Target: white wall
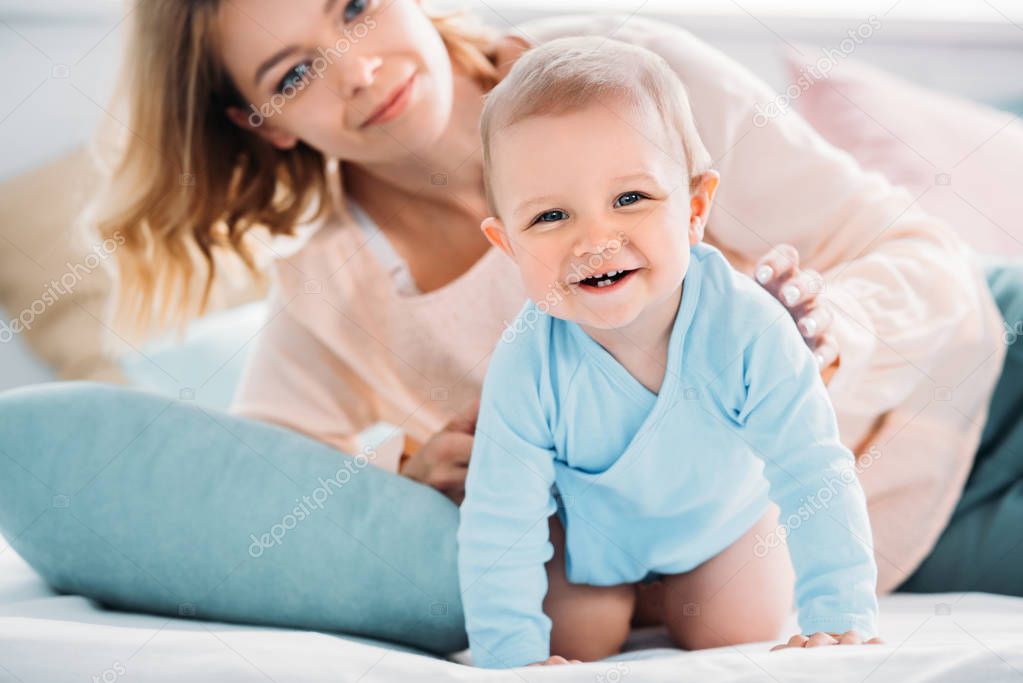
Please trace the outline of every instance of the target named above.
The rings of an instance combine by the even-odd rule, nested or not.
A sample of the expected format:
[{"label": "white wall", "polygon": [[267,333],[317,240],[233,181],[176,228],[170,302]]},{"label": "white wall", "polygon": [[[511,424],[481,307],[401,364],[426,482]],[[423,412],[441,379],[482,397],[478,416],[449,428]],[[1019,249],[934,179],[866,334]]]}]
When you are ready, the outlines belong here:
[{"label": "white wall", "polygon": [[[483,20],[502,28],[541,15],[586,11],[596,7],[627,14],[639,8],[642,14],[678,22],[748,65],[780,91],[787,85],[776,54],[788,45],[835,46],[856,26],[874,12],[882,18],[882,27],[854,55],[938,88],[994,103],[1023,95],[1023,2],[1004,0],[834,0],[779,3],[773,0],[617,0],[444,0],[444,4],[468,8]],[[107,112],[117,77],[116,65],[132,3],[108,0],[0,0],[0,151],[0,180],[57,156],[83,142]],[[895,7],[887,16],[882,8]]]}]

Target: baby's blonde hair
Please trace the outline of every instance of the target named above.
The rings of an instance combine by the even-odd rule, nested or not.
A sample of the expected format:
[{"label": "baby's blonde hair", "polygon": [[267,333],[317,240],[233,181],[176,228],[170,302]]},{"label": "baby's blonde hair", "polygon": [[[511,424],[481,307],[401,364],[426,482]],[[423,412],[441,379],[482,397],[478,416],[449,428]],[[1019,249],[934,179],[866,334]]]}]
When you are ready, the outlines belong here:
[{"label": "baby's blonde hair", "polygon": [[620,98],[637,108],[653,104],[664,122],[670,137],[677,137],[678,146],[684,157],[691,192],[695,189],[702,174],[711,168],[712,160],[697,131],[685,87],[667,62],[654,52],[638,46],[599,36],[557,38],[525,52],[502,81],[485,98],[480,127],[483,148],[485,193],[490,211],[497,216],[495,200],[490,180],[493,135],[499,130],[533,116],[566,114],[614,98]]}]

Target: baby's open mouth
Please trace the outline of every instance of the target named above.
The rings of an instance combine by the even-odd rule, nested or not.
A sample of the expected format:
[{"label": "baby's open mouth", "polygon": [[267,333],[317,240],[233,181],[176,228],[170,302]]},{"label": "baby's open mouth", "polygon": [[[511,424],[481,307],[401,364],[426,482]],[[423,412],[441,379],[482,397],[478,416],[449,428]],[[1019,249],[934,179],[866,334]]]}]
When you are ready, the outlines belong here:
[{"label": "baby's open mouth", "polygon": [[626,277],[636,271],[634,269],[630,270],[616,270],[601,274],[596,275],[585,279],[580,280],[578,284],[584,286],[601,288],[610,286]]}]

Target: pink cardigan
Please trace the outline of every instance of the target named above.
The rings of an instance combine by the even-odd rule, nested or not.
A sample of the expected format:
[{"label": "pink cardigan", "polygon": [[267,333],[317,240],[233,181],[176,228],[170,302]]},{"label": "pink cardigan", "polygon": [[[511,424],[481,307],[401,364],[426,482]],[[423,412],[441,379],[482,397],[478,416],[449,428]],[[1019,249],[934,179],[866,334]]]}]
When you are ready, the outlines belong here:
[{"label": "pink cardigan", "polygon": [[[827,298],[834,307],[842,364],[829,386],[845,443],[857,453],[873,526],[880,592],[891,591],[920,564],[947,523],[968,473],[1004,356],[1000,314],[967,248],[944,224],[914,208],[914,198],[879,175],[866,173],[846,154],[829,145],[797,115],[790,112],[766,123],[754,114],[775,95],[749,71],[681,29],[646,19],[566,17],[525,24],[522,34],[539,42],[566,35],[599,33],[645,46],[667,58],[688,88],[698,127],[722,177],[707,237],[744,273],[772,246],[786,241],[799,249],[804,265],[825,274]],[[349,451],[356,433],[380,419],[400,426],[416,439],[425,440],[479,393],[491,350],[525,298],[513,263],[493,248],[467,272],[441,289],[420,295],[399,295],[371,249],[363,248],[365,236],[335,196],[335,214],[293,255],[276,260],[273,313],[258,342],[236,399],[237,413],[282,424]]]}]

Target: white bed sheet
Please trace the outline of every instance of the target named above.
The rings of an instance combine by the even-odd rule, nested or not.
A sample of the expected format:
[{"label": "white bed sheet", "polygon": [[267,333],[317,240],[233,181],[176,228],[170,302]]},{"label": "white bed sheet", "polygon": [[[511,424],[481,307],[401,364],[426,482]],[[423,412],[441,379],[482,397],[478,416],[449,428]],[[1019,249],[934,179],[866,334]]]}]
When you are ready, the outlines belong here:
[{"label": "white bed sheet", "polygon": [[886,596],[882,601],[882,632],[886,645],[769,652],[766,643],[688,653],[667,647],[663,631],[650,629],[633,633],[628,653],[612,660],[584,665],[489,671],[328,634],[236,625],[109,611],[82,597],[55,594],[0,537],[0,681],[27,683],[170,681],[231,683],[237,681],[307,682],[448,681],[579,681],[609,683],[637,681],[900,681],[1015,681],[1023,683],[1023,599],[978,593]]}]

